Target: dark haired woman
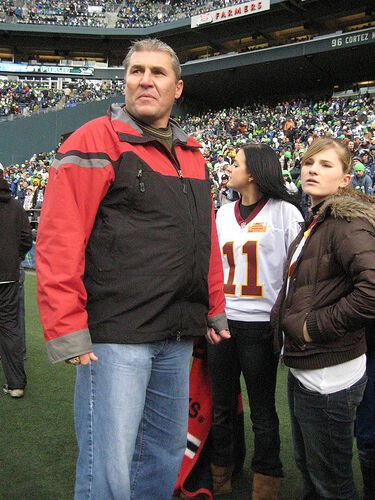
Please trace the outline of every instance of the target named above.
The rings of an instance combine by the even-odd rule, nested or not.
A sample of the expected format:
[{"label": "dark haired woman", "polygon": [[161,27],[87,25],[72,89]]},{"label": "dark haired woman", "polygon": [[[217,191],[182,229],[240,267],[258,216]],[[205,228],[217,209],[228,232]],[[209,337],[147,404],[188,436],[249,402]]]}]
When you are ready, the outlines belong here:
[{"label": "dark haired woman", "polygon": [[229,322],[231,338],[218,345],[208,345],[208,360],[212,386],[214,410],[212,429],[212,446],[211,465],[214,495],[231,493],[231,476],[234,464],[234,424],[236,415],[239,378],[242,371],[245,380],[249,399],[254,436],[254,453],[251,466],[254,472],[253,489],[253,499],[276,499],[282,472],[282,465],[279,458],[280,446],[278,418],[275,407],[275,389],[278,358],[273,355],[272,334],[270,328],[270,312],[282,283],[282,273],[290,243],[294,240],[300,229],[300,224],[303,219],[284,183],[278,157],[270,147],[262,144],[245,146],[239,151],[233,164],[226,169],[229,176],[228,186],[241,194],[241,199],[220,209],[217,215],[217,226],[224,270],[224,290],[226,297],[226,312]]},{"label": "dark haired woman", "polygon": [[366,385],[366,346],[364,328],[368,321],[375,318],[375,210],[374,199],[347,189],[351,178],[351,153],[344,145],[331,138],[321,138],[313,142],[302,160],[301,179],[303,191],[311,197],[313,218],[306,231],[302,230],[290,249],[282,288],[271,314],[276,345],[280,348],[283,341],[283,357],[285,365],[289,366],[288,391],[295,459],[303,479],[303,499],[358,499],[352,473],[352,453],[355,415]]}]

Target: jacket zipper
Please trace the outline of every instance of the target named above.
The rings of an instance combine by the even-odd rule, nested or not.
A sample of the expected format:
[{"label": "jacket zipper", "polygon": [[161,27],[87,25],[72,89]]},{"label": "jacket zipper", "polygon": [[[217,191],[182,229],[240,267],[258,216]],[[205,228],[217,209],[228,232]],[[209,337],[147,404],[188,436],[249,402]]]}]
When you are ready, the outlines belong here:
[{"label": "jacket zipper", "polygon": [[139,169],[137,175],[139,186],[139,188],[140,192],[144,193],[145,191],[145,185],[142,178],[143,172],[143,170],[141,169]]}]

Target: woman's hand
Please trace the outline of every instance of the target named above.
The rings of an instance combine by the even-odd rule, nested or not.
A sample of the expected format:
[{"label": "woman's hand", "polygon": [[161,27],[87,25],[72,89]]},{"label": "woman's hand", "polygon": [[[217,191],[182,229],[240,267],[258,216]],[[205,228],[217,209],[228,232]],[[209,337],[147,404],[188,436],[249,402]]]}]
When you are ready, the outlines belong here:
[{"label": "woman's hand", "polygon": [[304,322],[303,329],[303,336],[305,341],[308,342],[312,342],[312,340],[309,334],[307,329],[306,322]]}]

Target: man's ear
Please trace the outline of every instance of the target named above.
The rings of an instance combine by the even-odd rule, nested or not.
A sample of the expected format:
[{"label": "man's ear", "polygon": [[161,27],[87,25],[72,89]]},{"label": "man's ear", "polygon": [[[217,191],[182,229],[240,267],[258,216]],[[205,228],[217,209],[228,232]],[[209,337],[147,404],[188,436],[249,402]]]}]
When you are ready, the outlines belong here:
[{"label": "man's ear", "polygon": [[179,80],[176,85],[176,88],[175,99],[177,99],[181,96],[183,89],[183,81],[181,80]]}]

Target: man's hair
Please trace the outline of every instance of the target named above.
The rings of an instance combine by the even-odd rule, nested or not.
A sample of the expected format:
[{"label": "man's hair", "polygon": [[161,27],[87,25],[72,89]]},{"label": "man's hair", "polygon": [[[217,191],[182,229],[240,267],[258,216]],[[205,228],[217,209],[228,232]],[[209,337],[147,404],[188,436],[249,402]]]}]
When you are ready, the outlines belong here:
[{"label": "man's hair", "polygon": [[176,77],[176,83],[181,79],[181,68],[179,60],[174,50],[168,45],[160,40],[156,38],[148,38],[146,39],[133,41],[131,46],[123,62],[123,64],[125,71],[125,80],[131,57],[135,52],[145,51],[164,52],[170,55],[172,64],[172,67]]}]

